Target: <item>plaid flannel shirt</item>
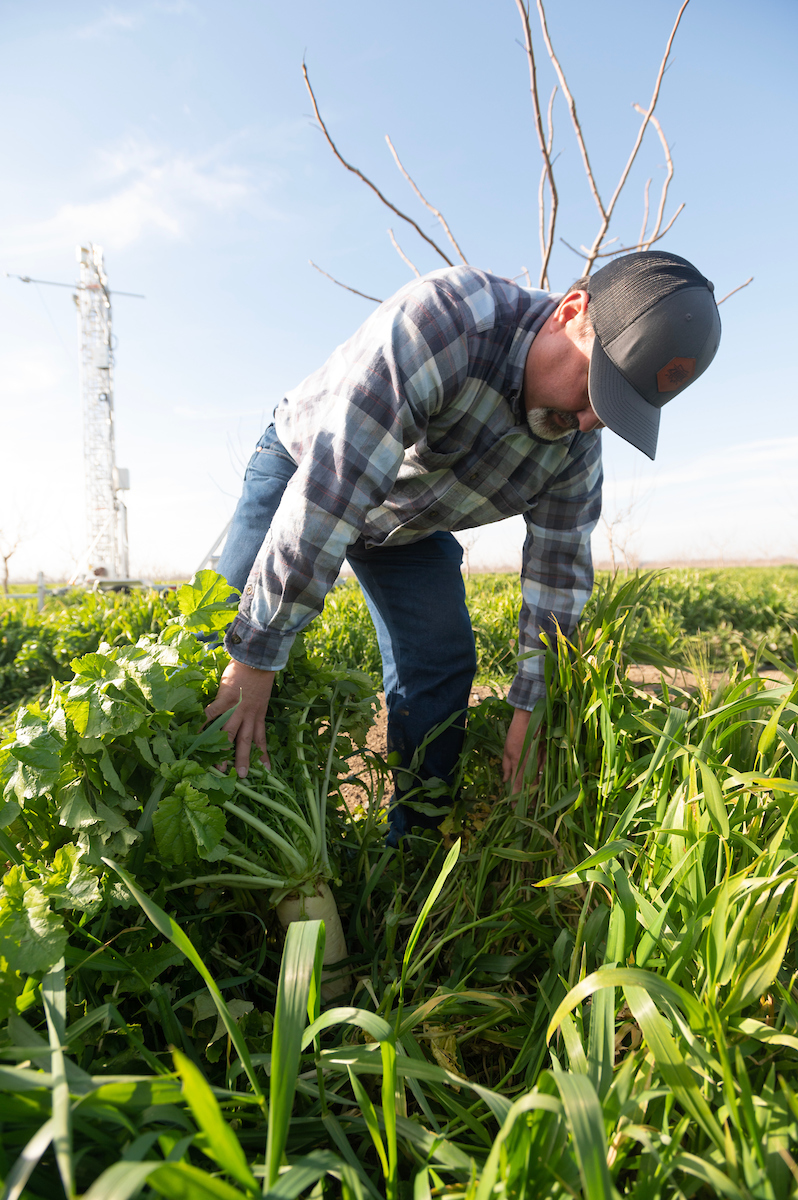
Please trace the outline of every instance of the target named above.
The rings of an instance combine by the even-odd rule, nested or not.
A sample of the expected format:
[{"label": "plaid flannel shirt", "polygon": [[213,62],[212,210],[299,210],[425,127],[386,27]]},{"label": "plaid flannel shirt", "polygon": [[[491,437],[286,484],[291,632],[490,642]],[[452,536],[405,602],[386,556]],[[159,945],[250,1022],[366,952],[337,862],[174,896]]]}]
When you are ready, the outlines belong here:
[{"label": "plaid flannel shirt", "polygon": [[[525,420],[522,393],[524,363],[533,338],[554,309],[558,298],[466,266],[434,272],[409,284],[382,304],[326,364],[286,395],[275,411],[275,431],[297,465],[254,565],[225,644],[232,657],[256,668],[278,670],[284,667],[293,638],[321,609],[350,545],[362,538],[368,547],[409,543],[441,530],[461,531],[522,513],[527,529],[523,555],[519,653],[540,648],[539,631],[553,629],[555,620],[570,635],[592,590],[593,575],[589,541],[600,512],[602,471],[599,432],[577,432],[555,443],[535,438]],[[542,657],[523,659],[508,698],[515,707],[530,709],[544,692]]]}]

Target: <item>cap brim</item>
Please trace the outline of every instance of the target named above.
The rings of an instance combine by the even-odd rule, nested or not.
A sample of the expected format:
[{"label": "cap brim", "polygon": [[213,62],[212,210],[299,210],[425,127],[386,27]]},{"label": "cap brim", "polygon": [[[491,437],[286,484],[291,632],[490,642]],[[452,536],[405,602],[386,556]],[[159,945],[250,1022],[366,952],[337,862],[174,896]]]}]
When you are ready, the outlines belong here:
[{"label": "cap brim", "polygon": [[656,453],[661,410],[645,401],[612,363],[596,337],[594,341],[589,368],[588,385],[589,398],[593,408],[603,424],[619,436],[633,445],[653,460]]}]

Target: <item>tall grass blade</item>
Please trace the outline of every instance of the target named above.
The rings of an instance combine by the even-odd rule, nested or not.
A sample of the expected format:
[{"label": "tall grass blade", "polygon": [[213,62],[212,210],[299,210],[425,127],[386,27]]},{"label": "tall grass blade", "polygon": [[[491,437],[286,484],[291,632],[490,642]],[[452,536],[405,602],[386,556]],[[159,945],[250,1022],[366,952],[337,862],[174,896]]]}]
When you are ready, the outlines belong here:
[{"label": "tall grass blade", "polygon": [[249,1052],[243,1037],[224,1000],[214,979],[190,940],[178,924],[145,894],[137,886],[127,872],[109,859],[103,858],[104,862],[120,876],[153,925],[185,955],[203,978],[256,1096],[261,1101],[266,1100],[257,1080]]},{"label": "tall grass blade", "polygon": [[388,1170],[386,1178],[386,1190],[387,1200],[397,1200],[399,1187],[397,1131],[397,1092],[396,1045],[392,1039],[381,1041],[380,1046],[383,1072],[382,1083],[382,1103],[388,1155]]},{"label": "tall grass blade", "polygon": [[7,1177],[1,1200],[19,1200],[31,1174],[47,1150],[54,1136],[54,1121],[52,1116],[38,1129],[25,1146]]},{"label": "tall grass blade", "polygon": [[[588,1075],[596,1089],[600,1099],[604,1098],[612,1082],[614,1061],[615,1011],[615,988],[607,988],[596,992],[591,1006],[587,1054]],[[623,905],[616,896],[611,910],[606,947],[606,958],[613,963],[624,960],[627,920]],[[619,866],[614,873],[617,886],[629,885]]]},{"label": "tall grass blade", "polygon": [[241,1200],[242,1193],[228,1183],[197,1168],[188,1163],[166,1163],[158,1166],[157,1170],[153,1171],[147,1180],[149,1187],[169,1200]]},{"label": "tall grass blade", "polygon": [[718,1121],[700,1090],[695,1076],[683,1058],[662,1017],[648,992],[639,987],[625,986],[624,991],[629,1006],[643,1033],[664,1082],[672,1092],[684,1111],[695,1120],[723,1154],[724,1136]]},{"label": "tall grass blade", "polygon": [[483,1168],[474,1200],[491,1200],[496,1195],[502,1156],[505,1145],[512,1132],[517,1119],[527,1112],[538,1110],[546,1111],[560,1117],[563,1111],[563,1103],[552,1096],[538,1093],[531,1093],[521,1097],[513,1103],[494,1141],[490,1152]]},{"label": "tall grass blade", "polygon": [[355,1073],[350,1068],[348,1074],[355,1097],[381,1164],[384,1176],[387,1180],[389,1176],[389,1163],[379,1125],[375,1108],[367,1092]]},{"label": "tall grass blade", "polygon": [[720,785],[711,767],[700,758],[699,761],[705,801],[714,830],[720,836],[728,840],[730,832],[729,819]]},{"label": "tall grass blade", "polygon": [[607,1161],[607,1148],[602,1109],[594,1088],[587,1076],[556,1071],[552,1076],[560,1092],[566,1117],[571,1130],[585,1196],[589,1200],[613,1200],[613,1191]]},{"label": "tall grass blade", "polygon": [[726,1016],[739,1011],[749,1002],[765,993],[775,980],[787,950],[790,936],[798,915],[798,888],[793,883],[793,893],[789,911],[783,914],[775,928],[770,929],[764,948],[752,964],[737,981],[721,1010],[721,1014]]},{"label": "tall grass blade", "polygon": [[428,895],[415,922],[404,953],[400,987],[404,986],[411,957],[425,922],[449,875],[453,869],[458,859],[461,847],[461,840],[459,837],[448,853],[437,878]]},{"label": "tall grass blade", "polygon": [[66,1010],[65,967],[63,957],[42,979],[42,997],[48,1029],[51,1051],[51,1070],[53,1078],[52,1094],[53,1146],[65,1194],[69,1200],[74,1196],[74,1171],[70,1098],[63,1047],[66,1040]]},{"label": "tall grass blade", "polygon": [[83,1194],[82,1200],[128,1200],[139,1195],[142,1188],[150,1175],[164,1164],[158,1160],[138,1163],[127,1161],[120,1161],[108,1168],[96,1179],[87,1192]]},{"label": "tall grass blade", "polygon": [[286,1144],[298,1074],[303,1034],[305,1029],[311,980],[317,964],[317,946],[323,946],[324,930],[323,921],[292,921],[287,930],[280,972],[272,1038],[271,1083],[266,1155],[266,1171],[263,1190],[265,1194],[276,1184]]},{"label": "tall grass blade", "polygon": [[176,1068],[182,1080],[185,1098],[200,1129],[206,1134],[207,1142],[203,1149],[215,1160],[219,1167],[249,1191],[257,1195],[260,1189],[250,1169],[243,1149],[238,1139],[223,1115],[215,1096],[199,1069],[180,1050],[175,1050],[173,1056]]},{"label": "tall grass blade", "polygon": [[[655,772],[672,746],[678,745],[677,736],[687,719],[688,711],[677,708],[670,708],[666,722],[646,772],[630,802],[606,835],[617,839],[622,837],[632,824]],[[642,719],[640,724],[650,732],[658,734],[658,730]]]},{"label": "tall grass blade", "polygon": [[676,1156],[672,1161],[670,1165],[671,1172],[682,1171],[700,1180],[711,1190],[710,1194],[729,1197],[729,1200],[747,1200],[751,1194],[747,1189],[743,1190],[734,1183],[719,1169],[710,1162],[689,1153],[683,1153]]},{"label": "tall grass blade", "polygon": [[382,1200],[382,1196],[370,1179],[364,1172],[356,1153],[349,1141],[337,1117],[329,1111],[322,1119],[324,1126],[329,1132],[332,1140],[345,1161],[359,1177],[365,1192],[375,1200]]},{"label": "tall grass blade", "polygon": [[702,1029],[706,1022],[705,1010],[696,998],[683,988],[667,979],[640,968],[625,968],[604,966],[582,980],[567,994],[553,1014],[546,1032],[546,1042],[550,1041],[564,1014],[570,1012],[592,994],[602,988],[621,986],[625,989],[634,986],[647,992],[666,1009],[677,1009],[685,1013],[692,1028],[696,1030]]},{"label": "tall grass blade", "polygon": [[317,1018],[305,1030],[302,1038],[301,1049],[305,1050],[321,1032],[335,1025],[344,1024],[358,1026],[377,1042],[391,1037],[393,1033],[391,1026],[381,1017],[366,1010],[349,1007],[341,1007],[327,1010]]},{"label": "tall grass blade", "polygon": [[329,1151],[314,1151],[307,1155],[294,1159],[289,1167],[280,1177],[273,1187],[264,1193],[266,1200],[294,1200],[309,1187],[328,1174],[340,1178],[344,1187],[355,1200],[363,1200],[365,1193],[362,1180],[357,1172],[348,1164]]}]

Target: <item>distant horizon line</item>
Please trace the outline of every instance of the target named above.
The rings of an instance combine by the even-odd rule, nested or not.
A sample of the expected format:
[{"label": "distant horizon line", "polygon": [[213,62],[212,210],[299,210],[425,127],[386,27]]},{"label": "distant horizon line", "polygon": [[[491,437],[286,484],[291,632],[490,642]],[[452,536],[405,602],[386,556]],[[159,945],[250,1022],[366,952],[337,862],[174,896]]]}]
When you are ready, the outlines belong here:
[{"label": "distant horizon line", "polygon": [[[599,571],[624,571],[674,569],[712,569],[798,567],[798,558],[779,557],[773,558],[700,558],[690,559],[682,558],[647,560],[626,564],[614,564],[609,560],[594,560],[594,570]],[[131,579],[152,579],[153,583],[176,583],[188,581],[195,573],[175,572],[141,572],[130,576]],[[488,567],[471,567],[469,575],[510,574],[519,574],[517,562]],[[37,578],[9,578],[9,588],[36,586]],[[66,581],[51,577],[45,571],[44,582],[49,586],[66,587]],[[0,589],[0,597],[4,594]]]}]

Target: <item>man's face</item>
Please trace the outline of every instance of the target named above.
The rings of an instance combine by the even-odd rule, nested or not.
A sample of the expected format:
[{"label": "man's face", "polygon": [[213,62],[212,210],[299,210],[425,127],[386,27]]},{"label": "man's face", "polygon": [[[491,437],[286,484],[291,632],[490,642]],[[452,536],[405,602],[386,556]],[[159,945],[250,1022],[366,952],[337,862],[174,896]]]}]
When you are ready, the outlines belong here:
[{"label": "man's face", "polygon": [[545,440],[556,441],[578,429],[585,431],[601,428],[602,423],[590,404],[588,393],[588,373],[594,335],[585,317],[587,306],[587,292],[574,292],[567,295],[533,340],[525,365],[523,396],[528,424],[535,435]]}]

